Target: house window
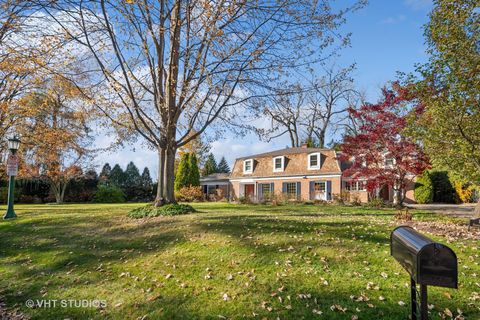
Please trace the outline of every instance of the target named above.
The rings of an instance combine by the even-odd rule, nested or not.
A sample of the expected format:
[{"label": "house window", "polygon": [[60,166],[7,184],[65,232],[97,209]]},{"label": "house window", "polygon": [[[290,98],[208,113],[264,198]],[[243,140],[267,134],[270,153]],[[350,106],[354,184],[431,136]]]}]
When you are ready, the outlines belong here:
[{"label": "house window", "polygon": [[326,183],[324,182],[315,182],[314,185],[314,191],[317,192],[325,192],[326,190]]},{"label": "house window", "polygon": [[284,156],[279,156],[281,157],[277,157],[273,158],[273,172],[283,172],[284,170]]},{"label": "house window", "polygon": [[311,170],[316,170],[320,169],[320,153],[313,153],[308,155],[308,169]]},{"label": "house window", "polygon": [[247,159],[249,160],[244,160],[244,170],[243,170],[245,174],[251,174],[253,171],[253,159]]},{"label": "house window", "polygon": [[286,183],[286,192],[289,198],[296,198],[297,196],[297,183],[295,182],[291,183]]},{"label": "house window", "polygon": [[345,190],[352,191],[365,191],[366,189],[366,182],[364,181],[349,181],[345,182]]},{"label": "house window", "polygon": [[271,192],[271,185],[268,183],[264,184],[261,185],[262,194],[265,196],[269,195]]}]

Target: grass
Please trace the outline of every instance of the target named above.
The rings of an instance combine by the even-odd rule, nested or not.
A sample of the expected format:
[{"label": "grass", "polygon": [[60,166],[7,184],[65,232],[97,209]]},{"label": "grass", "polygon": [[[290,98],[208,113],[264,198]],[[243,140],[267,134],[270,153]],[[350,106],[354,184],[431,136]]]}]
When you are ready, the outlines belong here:
[{"label": "grass", "polygon": [[[395,225],[393,217],[394,211],[351,207],[302,205],[278,206],[233,205],[222,203],[201,203],[193,205],[198,212],[181,216],[144,219],[131,219],[125,215],[139,204],[99,205],[95,204],[50,206],[46,205],[17,205],[18,220],[0,222],[0,296],[9,308],[16,308],[35,319],[142,319],[226,318],[285,319],[351,319],[355,314],[360,319],[406,319],[409,312],[408,276],[389,254],[389,234]],[[480,319],[480,296],[474,292],[480,292],[478,240],[456,240],[447,244],[457,253],[459,262],[459,290],[430,287],[428,301],[434,305],[430,319],[440,319],[439,314],[447,308],[455,314],[459,308],[467,319]],[[24,305],[28,299],[59,300],[106,300],[106,308],[53,307],[29,309]],[[447,224],[459,221],[418,212],[414,219],[424,221],[439,220]],[[446,244],[447,239],[441,236],[431,237]]]}]

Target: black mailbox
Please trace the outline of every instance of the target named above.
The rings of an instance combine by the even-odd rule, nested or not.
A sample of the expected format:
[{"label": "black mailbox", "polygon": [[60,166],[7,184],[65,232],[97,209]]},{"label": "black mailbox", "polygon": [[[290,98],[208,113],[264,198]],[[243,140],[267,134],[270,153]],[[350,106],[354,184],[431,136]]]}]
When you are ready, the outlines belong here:
[{"label": "black mailbox", "polygon": [[458,288],[457,258],[454,252],[448,247],[434,241],[417,232],[411,227],[402,226],[396,228],[391,234],[391,254],[406,270],[415,281],[417,283],[421,285],[429,285],[452,288]]},{"label": "black mailbox", "polygon": [[427,285],[443,287],[454,288],[458,288],[458,270],[456,254],[447,246],[437,243],[414,230],[413,228],[406,226],[400,226],[393,230],[390,237],[391,247],[391,254],[402,266],[410,275],[411,279],[412,311],[412,319],[417,319],[417,312],[416,285],[419,284],[421,291],[421,319],[427,319]]}]

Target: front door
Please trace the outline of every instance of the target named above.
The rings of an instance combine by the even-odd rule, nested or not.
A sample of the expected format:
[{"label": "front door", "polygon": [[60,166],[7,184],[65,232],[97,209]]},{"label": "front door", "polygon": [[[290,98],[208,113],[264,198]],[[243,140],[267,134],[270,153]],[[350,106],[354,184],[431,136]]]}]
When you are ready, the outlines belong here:
[{"label": "front door", "polygon": [[244,193],[245,197],[253,198],[254,196],[255,185],[253,184],[245,184],[244,187]]}]

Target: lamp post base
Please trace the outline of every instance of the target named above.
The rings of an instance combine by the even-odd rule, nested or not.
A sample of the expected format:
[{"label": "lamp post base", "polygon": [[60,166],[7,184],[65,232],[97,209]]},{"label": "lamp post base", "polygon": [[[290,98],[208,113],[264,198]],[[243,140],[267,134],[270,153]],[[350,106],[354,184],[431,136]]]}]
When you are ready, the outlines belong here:
[{"label": "lamp post base", "polygon": [[3,219],[13,219],[17,217],[17,216],[14,211],[14,181],[15,177],[14,176],[10,176],[9,182],[8,199],[7,211]]},{"label": "lamp post base", "polygon": [[7,211],[3,218],[4,220],[17,218],[17,216],[13,210],[7,210]]}]

